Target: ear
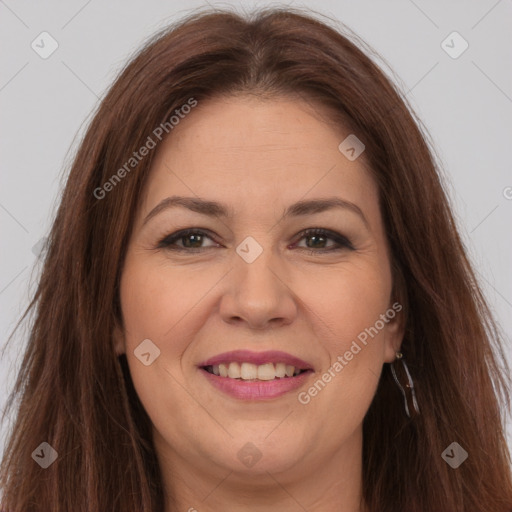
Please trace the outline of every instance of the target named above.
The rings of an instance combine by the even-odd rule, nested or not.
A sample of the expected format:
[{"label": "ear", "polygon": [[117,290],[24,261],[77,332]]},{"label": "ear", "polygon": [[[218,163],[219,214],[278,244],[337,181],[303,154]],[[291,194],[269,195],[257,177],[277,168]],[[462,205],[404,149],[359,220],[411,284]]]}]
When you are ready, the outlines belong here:
[{"label": "ear", "polygon": [[118,356],[125,353],[126,351],[124,334],[122,328],[116,323],[113,332],[113,342],[116,355]]},{"label": "ear", "polygon": [[385,362],[390,363],[396,359],[396,353],[400,351],[405,333],[405,329],[407,321],[408,301],[408,292],[403,272],[400,266],[393,259],[392,264],[392,282],[393,282],[388,309],[385,314],[388,320],[386,327],[385,350]]},{"label": "ear", "polygon": [[385,362],[390,363],[396,359],[396,352],[400,351],[400,349],[403,339],[405,331],[405,314],[404,309],[401,303],[396,300],[388,309],[385,314],[388,319],[385,329],[386,334],[385,337],[385,349],[384,357]]}]

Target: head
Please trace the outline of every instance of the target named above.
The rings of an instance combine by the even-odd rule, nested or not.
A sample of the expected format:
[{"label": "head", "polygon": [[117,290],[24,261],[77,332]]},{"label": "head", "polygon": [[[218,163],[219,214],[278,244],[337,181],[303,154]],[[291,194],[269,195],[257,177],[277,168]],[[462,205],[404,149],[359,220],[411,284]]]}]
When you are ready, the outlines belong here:
[{"label": "head", "polygon": [[[389,246],[379,205],[378,187],[362,158],[351,161],[337,148],[351,133],[328,122],[330,112],[322,104],[314,105],[290,94],[264,98],[232,93],[206,100],[196,106],[157,150],[132,228],[120,279],[119,294],[122,318],[115,337],[117,354],[125,354],[135,389],[152,422],[159,453],[170,461],[187,461],[207,472],[229,471],[266,479],[268,473],[305,474],[305,468],[320,467],[342,448],[360,456],[363,420],[375,393],[384,363],[392,362],[403,338],[402,306],[395,295]],[[285,394],[241,398],[238,393],[249,392],[249,387],[227,394],[211,384],[207,372],[223,361],[208,361],[237,350],[285,352],[305,362],[296,367],[304,372],[298,388]],[[255,466],[246,466],[238,459],[247,442],[256,446],[262,457]],[[200,200],[224,204],[227,215],[199,213]],[[250,358],[224,356],[226,366],[239,364],[254,363]],[[192,210],[169,202],[179,196],[196,203]],[[340,201],[338,206],[325,209],[318,207],[322,200]],[[148,364],[141,364],[139,352],[150,353]],[[204,234],[183,235],[183,230],[194,228]],[[327,234],[301,234],[316,229],[327,229]],[[326,383],[321,377],[330,370],[332,378]],[[274,364],[289,363],[277,355]],[[247,372],[257,370],[246,365]]]},{"label": "head", "polygon": [[[52,440],[70,454],[51,470],[47,491],[72,506],[57,485],[72,464],[88,477],[77,483],[99,508],[133,510],[163,501],[160,468],[164,462],[186,460],[199,471],[230,470],[243,483],[249,474],[255,483],[269,472],[296,479],[343,450],[362,474],[364,500],[370,510],[463,510],[498,502],[496,487],[503,504],[511,491],[498,397],[507,391],[493,351],[500,341],[464,251],[425,135],[403,97],[355,41],[315,19],[288,11],[265,11],[249,20],[227,12],[197,15],[157,35],[127,64],[99,107],[77,153],[54,225],[41,283],[33,303],[39,307],[19,385],[26,379],[25,404],[43,396],[40,410],[24,417],[33,439]],[[301,359],[304,386],[283,396],[245,400],[228,395],[210,384],[215,355],[238,350],[281,351]],[[414,379],[422,416],[408,418],[388,365],[403,351]],[[454,439],[472,455],[456,474],[439,456]],[[129,495],[117,498],[92,492],[101,475]],[[260,458],[257,464],[243,464],[245,451]],[[12,446],[30,454],[19,433]],[[478,382],[479,393],[468,393],[467,382]],[[128,459],[133,466],[130,479],[124,478]],[[418,479],[428,482],[427,489],[416,486]],[[323,228],[325,232],[303,233],[311,228]],[[128,493],[139,492],[137,504]]]}]

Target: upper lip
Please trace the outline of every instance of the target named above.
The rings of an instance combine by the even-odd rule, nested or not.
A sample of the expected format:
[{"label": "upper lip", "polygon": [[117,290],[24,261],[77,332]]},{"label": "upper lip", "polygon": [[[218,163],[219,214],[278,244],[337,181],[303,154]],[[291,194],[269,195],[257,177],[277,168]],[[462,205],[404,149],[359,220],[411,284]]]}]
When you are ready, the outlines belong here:
[{"label": "upper lip", "polygon": [[309,370],[313,369],[310,364],[299,358],[285,352],[272,350],[272,351],[255,352],[248,350],[235,350],[217,355],[197,365],[200,367],[210,366],[222,364],[228,364],[231,362],[236,362],[241,363],[245,362],[260,365],[268,363],[282,363],[294,366],[302,370]]}]

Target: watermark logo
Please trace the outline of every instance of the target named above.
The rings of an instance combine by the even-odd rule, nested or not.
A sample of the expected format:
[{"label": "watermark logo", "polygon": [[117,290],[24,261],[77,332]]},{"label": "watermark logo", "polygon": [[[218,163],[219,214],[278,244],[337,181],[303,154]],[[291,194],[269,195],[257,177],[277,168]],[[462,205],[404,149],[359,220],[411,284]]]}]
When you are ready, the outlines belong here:
[{"label": "watermark logo", "polygon": [[468,49],[469,45],[467,41],[463,38],[461,34],[456,31],[452,31],[441,43],[441,48],[453,59],[457,59]]},{"label": "watermark logo", "polygon": [[149,339],[145,339],[136,347],[134,351],[134,355],[146,366],[151,365],[160,355],[160,349]]},{"label": "watermark logo", "polygon": [[37,257],[38,257],[43,253],[46,248],[47,242],[48,242],[48,238],[47,237],[43,237],[33,246],[31,250],[33,254]]},{"label": "watermark logo", "polygon": [[446,463],[450,465],[453,469],[457,469],[468,457],[468,452],[463,449],[457,442],[453,442],[442,452],[441,456]]},{"label": "watermark logo", "polygon": [[175,109],[174,114],[170,117],[168,121],[162,123],[152,131],[152,135],[148,136],[145,142],[137,151],[133,152],[131,157],[100,187],[95,188],[93,192],[94,197],[99,200],[103,199],[107,193],[113,190],[117,184],[151,152],[157,145],[157,140],[162,141],[164,134],[168,134],[179,124],[180,120],[185,118],[186,115],[190,113],[193,107],[197,106],[198,102],[192,97],[178,109]]},{"label": "watermark logo", "polygon": [[357,335],[357,340],[353,340],[349,349],[342,355],[338,355],[336,360],[307,391],[301,391],[298,395],[298,400],[301,404],[305,405],[309,404],[312,398],[325,388],[327,384],[343,370],[349,363],[368,343],[368,336],[372,339],[384,328],[386,324],[396,316],[396,313],[402,311],[402,305],[396,302],[385,313],[380,315],[379,320],[376,321],[373,326],[366,328]]},{"label": "watermark logo", "polygon": [[248,263],[251,263],[255,261],[263,251],[263,249],[259,243],[252,237],[248,236],[237,246],[236,251],[242,259]]},{"label": "watermark logo", "polygon": [[36,462],[44,469],[48,468],[58,458],[58,454],[56,450],[52,446],[46,442],[43,442],[33,451],[31,455],[34,461]]},{"label": "watermark logo", "polygon": [[355,134],[351,134],[341,142],[338,147],[339,151],[350,161],[354,161],[365,151],[365,146],[359,138]]},{"label": "watermark logo", "polygon": [[262,454],[260,450],[252,443],[248,442],[237,452],[237,457],[246,467],[251,468],[262,458]]},{"label": "watermark logo", "polygon": [[33,40],[31,44],[31,48],[43,59],[47,59],[56,51],[59,46],[58,42],[47,32],[43,31]]}]

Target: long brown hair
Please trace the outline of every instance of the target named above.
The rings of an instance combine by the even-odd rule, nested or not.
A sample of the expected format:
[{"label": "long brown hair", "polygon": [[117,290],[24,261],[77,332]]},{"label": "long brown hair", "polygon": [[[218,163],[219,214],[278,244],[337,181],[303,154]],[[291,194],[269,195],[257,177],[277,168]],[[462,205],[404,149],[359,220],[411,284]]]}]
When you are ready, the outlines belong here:
[{"label": "long brown hair", "polygon": [[[116,325],[122,325],[119,297],[119,280],[134,215],[155,151],[151,152],[110,186],[107,194],[98,192],[168,118],[192,98],[198,102],[220,94],[249,93],[270,97],[295,94],[329,107],[333,121],[351,129],[366,144],[365,156],[380,189],[380,205],[391,249],[396,295],[405,306],[406,330],[402,346],[415,384],[421,415],[410,419],[404,414],[402,398],[386,364],[363,426],[364,499],[370,512],[503,512],[512,510],[512,482],[502,414],[508,409],[509,387],[500,331],[492,318],[459,237],[427,136],[402,95],[368,55],[373,52],[346,29],[346,35],[311,15],[287,9],[271,9],[243,17],[229,11],[197,13],[154,36],[124,68],[100,104],[77,151],[51,232],[38,289],[20,322],[33,312],[26,352],[4,415],[18,401],[16,418],[7,443],[1,470],[2,508],[10,512],[63,511],[155,512],[164,510],[164,493],[151,435],[151,423],[134,390],[124,356],[116,357],[111,336]],[[461,466],[453,470],[440,455],[455,440],[470,454]],[[45,470],[33,461],[32,453],[45,441],[59,453],[56,461]]]}]

